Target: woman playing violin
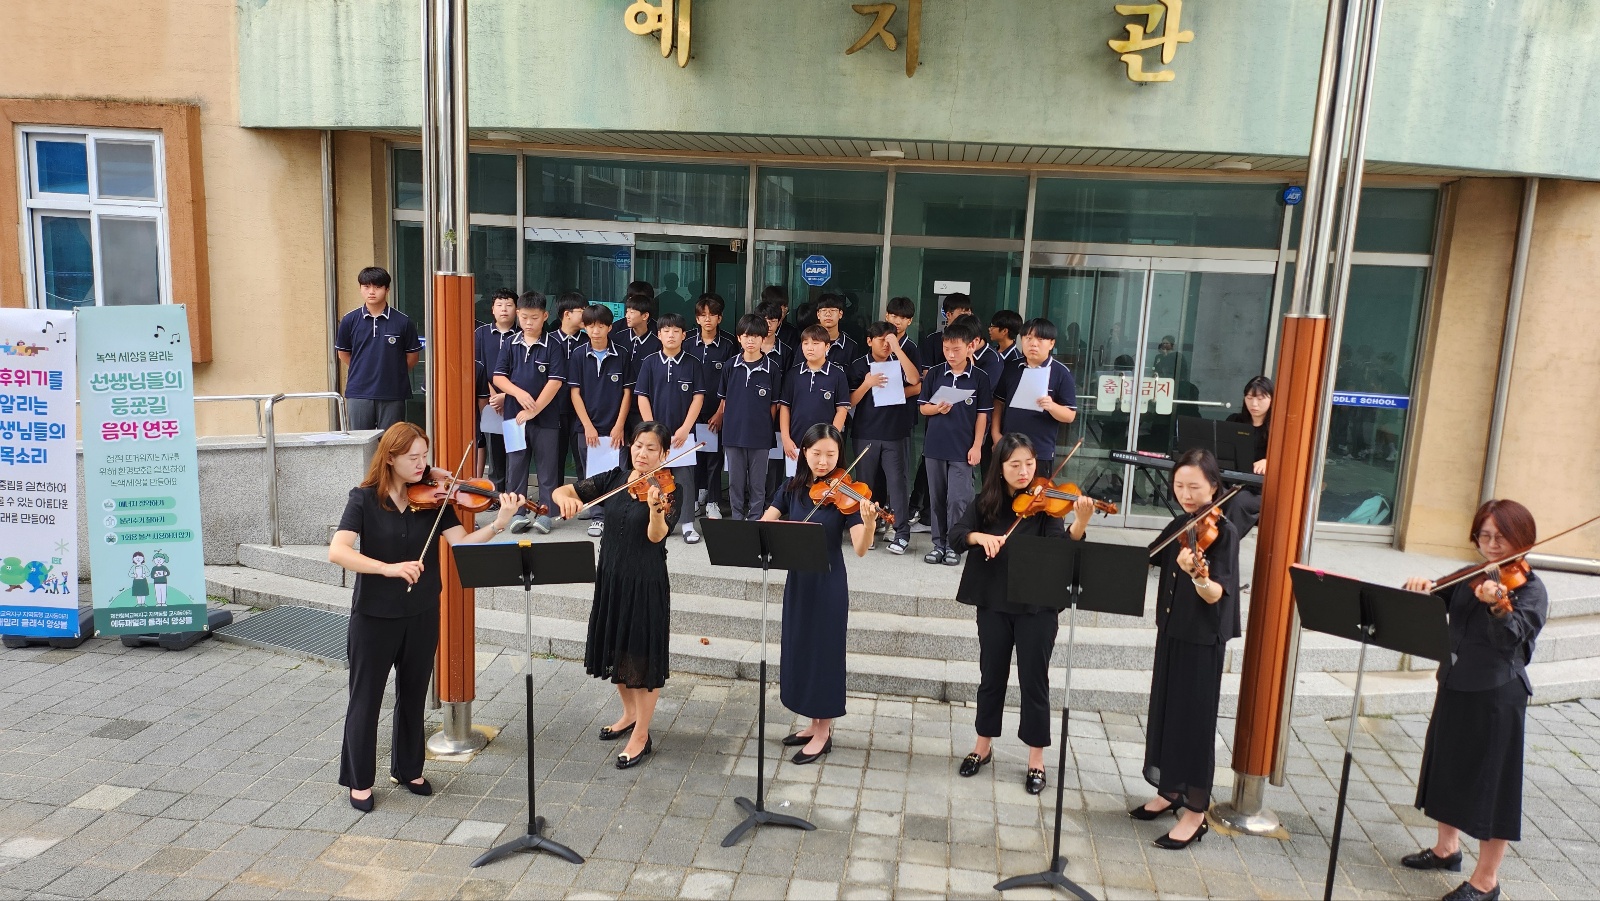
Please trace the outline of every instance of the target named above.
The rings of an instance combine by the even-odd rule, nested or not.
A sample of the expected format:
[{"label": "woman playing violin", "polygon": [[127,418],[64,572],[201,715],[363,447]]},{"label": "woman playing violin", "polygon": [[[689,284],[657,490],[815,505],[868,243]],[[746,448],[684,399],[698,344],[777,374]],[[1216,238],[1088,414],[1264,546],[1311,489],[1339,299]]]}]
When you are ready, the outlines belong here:
[{"label": "woman playing violin", "polygon": [[[766,521],[807,521],[820,523],[826,531],[831,563],[827,572],[789,572],[783,596],[780,665],[780,695],[783,705],[798,714],[811,718],[810,724],[783,739],[784,746],[801,746],[792,759],[797,764],[810,764],[831,750],[831,723],[845,713],[846,640],[848,624],[849,592],[841,540],[846,529],[857,557],[865,556],[873,538],[879,507],[868,499],[855,513],[843,513],[830,496],[815,502],[817,483],[836,473],[843,444],[842,434],[830,423],[815,423],[803,434],[800,444],[800,462],[795,475],[779,490],[761,518]],[[846,496],[844,506],[855,506]]]},{"label": "woman playing violin", "polygon": [[384,687],[391,669],[396,673],[391,779],[417,795],[431,795],[431,786],[422,775],[424,760],[424,702],[439,635],[439,598],[441,589],[436,538],[441,534],[453,544],[485,542],[503,530],[526,501],[521,495],[501,494],[499,511],[493,523],[469,533],[450,507],[419,510],[408,501],[408,490],[428,474],[429,440],[418,426],[400,421],[383,432],[361,485],[352,489],[328,554],[328,560],[356,574],[347,642],[349,698],[341,755],[339,783],[350,789],[350,805],[363,812],[372,810],[376,759],[376,735]]},{"label": "woman playing violin", "polygon": [[1152,820],[1171,810],[1179,821],[1154,843],[1160,848],[1181,849],[1204,836],[1213,780],[1216,726],[1226,642],[1240,636],[1238,557],[1239,541],[1235,527],[1214,508],[1191,531],[1184,528],[1216,501],[1222,479],[1215,456],[1203,449],[1192,449],[1179,457],[1172,475],[1174,495],[1183,510],[1151,545],[1153,549],[1179,531],[1190,532],[1153,554],[1150,563],[1160,569],[1156,606],[1157,633],[1147,727],[1143,775],[1157,790],[1156,797],[1129,812],[1134,819]]},{"label": "woman playing violin", "polygon": [[980,673],[975,724],[977,737],[973,751],[961,762],[958,772],[963,777],[975,776],[992,758],[992,741],[1000,734],[1011,661],[1015,652],[1021,699],[1021,719],[1017,737],[1030,749],[1024,785],[1029,794],[1039,794],[1045,788],[1044,750],[1051,742],[1048,671],[1058,629],[1058,610],[1053,607],[1016,602],[1009,598],[1007,533],[1082,540],[1094,510],[1093,500],[1081,495],[1069,506],[1074,518],[1069,531],[1062,518],[1043,512],[1028,515],[1018,524],[1017,500],[1027,512],[1029,498],[1024,493],[1036,479],[1036,454],[1029,438],[1019,433],[1004,434],[995,445],[992,461],[979,495],[950,533],[951,547],[969,550],[956,597],[958,602],[976,607]]},{"label": "woman playing violin", "polygon": [[603,505],[605,515],[585,651],[585,669],[592,677],[608,679],[617,686],[623,712],[615,722],[599,730],[599,739],[610,742],[628,736],[629,741],[616,759],[617,769],[632,768],[653,752],[649,729],[661,690],[668,676],[670,591],[664,542],[681,513],[681,495],[677,486],[667,487],[670,470],[642,478],[667,462],[671,435],[664,425],[645,421],[634,428],[628,453],[632,468],[619,469],[556,488],[551,494],[563,520],[575,517],[583,505],[614,491]]},{"label": "woman playing violin", "polygon": [[[1527,570],[1523,584],[1514,588],[1493,577],[1465,580],[1448,590],[1447,605],[1451,654],[1439,665],[1437,694],[1424,745],[1415,805],[1438,823],[1436,844],[1401,860],[1407,868],[1461,871],[1463,857],[1459,840],[1463,832],[1481,841],[1478,860],[1470,879],[1444,897],[1453,901],[1499,897],[1498,872],[1509,842],[1520,840],[1525,713],[1532,686],[1526,670],[1548,611],[1547,590],[1538,576]],[[1527,550],[1537,540],[1535,520],[1524,506],[1512,500],[1488,500],[1474,516],[1469,537],[1484,560],[1495,560]],[[1431,593],[1436,582],[1414,577],[1404,584],[1407,589]]]}]

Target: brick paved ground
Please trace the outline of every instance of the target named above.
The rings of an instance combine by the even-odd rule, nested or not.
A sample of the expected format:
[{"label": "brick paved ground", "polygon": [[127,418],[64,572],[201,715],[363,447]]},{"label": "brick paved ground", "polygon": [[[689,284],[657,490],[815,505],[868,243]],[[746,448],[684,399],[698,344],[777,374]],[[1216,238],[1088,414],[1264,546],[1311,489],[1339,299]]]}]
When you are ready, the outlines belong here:
[{"label": "brick paved ground", "polygon": [[[670,680],[656,716],[656,756],[626,773],[610,766],[616,748],[592,737],[615,716],[614,693],[569,661],[534,660],[539,748],[539,807],[555,837],[589,858],[582,867],[527,853],[474,871],[466,864],[490,844],[518,833],[526,816],[520,654],[481,650],[477,721],[505,729],[489,748],[468,764],[429,763],[435,796],[418,798],[383,783],[374,814],[353,812],[336,783],[345,673],[321,664],[213,641],[187,652],[130,649],[99,639],[76,650],[0,651],[0,896],[53,898],[600,897],[771,898],[988,897],[997,878],[1040,870],[1046,861],[1054,787],[1039,799],[1023,792],[1024,749],[1011,737],[998,743],[995,764],[973,780],[955,777],[956,758],[971,748],[971,709],[962,706],[870,696],[852,698],[832,752],[821,766],[778,765],[769,803],[817,823],[813,833],[768,828],[728,850],[719,841],[740,818],[731,798],[753,789],[755,685],[686,676]],[[1297,720],[1287,787],[1269,792],[1292,840],[1234,839],[1214,833],[1182,853],[1150,846],[1165,824],[1133,822],[1123,811],[1149,795],[1139,773],[1143,733],[1139,717],[1083,711],[1073,716],[1065,846],[1070,875],[1100,897],[1321,897],[1345,722]],[[1586,701],[1531,710],[1525,833],[1502,869],[1506,898],[1592,898],[1600,837],[1600,702]],[[1341,897],[1437,897],[1459,880],[1398,869],[1396,858],[1431,841],[1432,826],[1410,806],[1425,717],[1362,720],[1338,892]],[[774,740],[793,723],[772,692]],[[1218,760],[1226,764],[1233,723],[1220,727]],[[1050,897],[1021,890],[1006,897]]]}]

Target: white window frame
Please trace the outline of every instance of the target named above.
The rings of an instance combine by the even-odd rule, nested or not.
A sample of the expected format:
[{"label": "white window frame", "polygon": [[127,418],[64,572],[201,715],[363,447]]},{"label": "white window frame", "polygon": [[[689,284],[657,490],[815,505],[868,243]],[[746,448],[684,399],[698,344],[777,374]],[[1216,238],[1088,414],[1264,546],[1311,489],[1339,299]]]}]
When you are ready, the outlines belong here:
[{"label": "white window frame", "polygon": [[[39,240],[42,216],[53,215],[89,219],[96,307],[105,305],[105,282],[102,271],[100,232],[102,219],[153,219],[157,228],[158,276],[158,300],[163,304],[173,303],[169,222],[168,218],[164,139],[159,130],[23,125],[16,128],[15,143],[21,204],[20,237],[28,307],[47,308],[42,280],[44,269],[42,244]],[[97,145],[100,141],[152,144],[155,199],[100,197],[98,184]],[[76,138],[85,143],[88,195],[49,193],[35,190],[37,172],[36,145],[38,139]]]}]

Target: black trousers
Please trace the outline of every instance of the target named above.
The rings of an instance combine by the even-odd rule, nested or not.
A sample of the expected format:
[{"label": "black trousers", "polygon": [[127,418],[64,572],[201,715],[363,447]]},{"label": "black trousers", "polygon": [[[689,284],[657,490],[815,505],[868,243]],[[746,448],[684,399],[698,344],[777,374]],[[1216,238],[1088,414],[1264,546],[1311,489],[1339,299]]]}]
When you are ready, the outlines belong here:
[{"label": "black trousers", "polygon": [[349,697],[341,755],[339,784],[355,790],[371,788],[375,780],[377,728],[385,685],[391,669],[396,672],[390,776],[404,783],[422,776],[424,761],[424,704],[439,637],[439,613],[435,610],[409,617],[385,618],[353,613],[346,640],[349,671]]},{"label": "black trousers", "polygon": [[1023,614],[1003,613],[979,607],[976,614],[980,648],[980,685],[978,689],[975,730],[979,736],[994,738],[1000,736],[1012,657],[1015,651],[1021,699],[1018,738],[1029,747],[1048,747],[1051,743],[1051,714],[1049,694],[1048,669],[1058,630],[1058,612],[1051,610]]}]

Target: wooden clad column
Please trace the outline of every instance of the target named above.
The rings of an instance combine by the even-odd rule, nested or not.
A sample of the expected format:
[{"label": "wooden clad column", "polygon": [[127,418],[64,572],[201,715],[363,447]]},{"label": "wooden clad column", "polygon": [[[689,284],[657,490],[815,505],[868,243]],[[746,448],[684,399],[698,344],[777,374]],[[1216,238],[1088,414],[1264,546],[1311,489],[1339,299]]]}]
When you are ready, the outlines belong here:
[{"label": "wooden clad column", "polygon": [[[426,350],[434,373],[431,429],[435,466],[455,468],[473,440],[476,420],[472,335],[474,279],[471,275],[440,274],[434,275],[432,326]],[[447,543],[441,541],[441,577],[443,581],[437,665],[439,699],[444,702],[472,702],[475,697],[475,612],[473,591],[461,587]],[[458,516],[469,532],[473,530],[471,514],[457,508]]]}]

